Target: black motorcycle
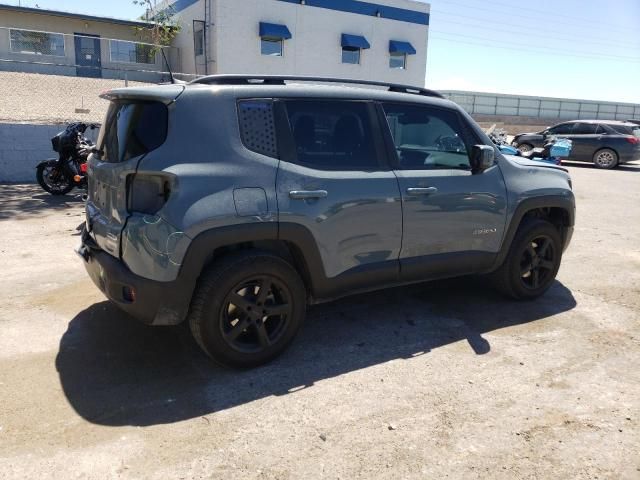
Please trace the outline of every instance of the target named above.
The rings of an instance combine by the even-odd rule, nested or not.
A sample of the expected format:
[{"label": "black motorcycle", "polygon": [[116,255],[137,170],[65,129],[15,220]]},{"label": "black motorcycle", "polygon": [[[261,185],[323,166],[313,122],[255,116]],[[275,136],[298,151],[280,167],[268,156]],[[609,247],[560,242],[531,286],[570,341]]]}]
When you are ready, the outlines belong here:
[{"label": "black motorcycle", "polygon": [[87,158],[94,147],[94,143],[83,135],[88,128],[92,130],[98,128],[100,124],[90,124],[79,122],[69,124],[66,128],[51,139],[53,150],[59,154],[58,159],[50,159],[40,162],[36,168],[36,175],[38,183],[44,190],[53,195],[63,195],[69,192],[75,187],[86,189],[87,182],[86,167]]}]

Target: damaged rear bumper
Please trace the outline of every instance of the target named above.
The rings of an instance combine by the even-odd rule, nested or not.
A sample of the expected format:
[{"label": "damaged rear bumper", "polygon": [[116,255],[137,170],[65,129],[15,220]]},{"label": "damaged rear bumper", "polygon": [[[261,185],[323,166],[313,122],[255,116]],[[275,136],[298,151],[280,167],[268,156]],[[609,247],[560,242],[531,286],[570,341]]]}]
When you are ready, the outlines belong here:
[{"label": "damaged rear bumper", "polygon": [[124,263],[101,249],[83,227],[81,245],[75,250],[82,259],[86,270],[94,283],[106,296],[110,300],[127,313],[148,325],[175,325],[181,323],[187,316],[192,290],[186,285],[178,280],[170,282],[162,282],[146,279],[131,272]]}]

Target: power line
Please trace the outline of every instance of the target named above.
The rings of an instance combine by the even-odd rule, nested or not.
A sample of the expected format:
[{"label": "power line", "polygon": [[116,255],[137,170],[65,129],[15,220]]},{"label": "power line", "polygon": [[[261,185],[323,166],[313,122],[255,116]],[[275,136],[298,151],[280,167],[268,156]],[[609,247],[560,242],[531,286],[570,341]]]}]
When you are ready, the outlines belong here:
[{"label": "power line", "polygon": [[[519,52],[528,51],[534,53],[549,55],[551,53],[560,54],[564,57],[574,57],[594,59],[601,59],[605,58],[615,61],[636,62],[640,63],[640,58],[622,57],[617,58],[613,56],[596,54],[591,55],[587,54],[568,52],[555,49],[550,49],[544,52],[536,49],[544,47],[528,48],[524,49],[520,48],[515,48],[502,45],[492,45],[481,42],[473,42],[447,38],[437,37],[443,34],[437,34],[431,36],[434,38],[446,41],[454,41],[457,43],[461,43],[476,46],[484,46],[494,48],[510,50]],[[458,35],[454,34],[444,34],[447,35],[451,35],[455,37]],[[491,42],[491,40],[483,40],[484,42],[488,41]]]},{"label": "power line", "polygon": [[[537,35],[552,40],[556,37],[560,41],[566,41],[567,39],[583,43],[610,44],[615,46],[628,48],[631,42],[617,42],[602,38],[592,36],[591,39],[595,39],[598,41],[589,40],[579,35],[559,32],[556,30],[535,26],[531,31],[524,32],[528,35],[533,36]],[[452,16],[458,19],[463,18],[472,20],[474,23],[446,19],[440,20],[445,23],[455,24],[467,27],[476,28],[485,28],[484,26],[478,25],[478,21],[484,21],[488,23],[492,23],[492,19],[474,17],[446,12],[437,12],[438,15]],[[507,27],[493,23],[499,31],[523,35],[523,29],[511,29]],[[551,32],[551,34],[539,32],[539,30]],[[430,29],[433,28],[431,23]]]},{"label": "power line", "polygon": [[[515,6],[511,4],[500,2],[493,0],[483,0],[483,4],[491,4],[506,7],[511,11],[515,10],[519,11],[523,10],[545,15],[552,13],[554,17],[563,17],[571,20],[575,22],[576,20],[589,23],[592,23],[599,26],[607,25],[618,30],[623,29],[632,31],[637,34],[637,29],[632,27],[626,27],[612,24],[595,20],[588,19],[581,17],[577,17],[573,15],[569,15],[526,7]],[[450,4],[457,5],[476,10],[487,11],[484,8],[455,1],[447,0],[446,5]],[[509,13],[510,16],[529,18],[522,15]]]},{"label": "power line", "polygon": [[[598,56],[630,61],[640,61],[640,57],[632,57],[599,53],[586,53],[581,51],[565,50],[560,50],[554,47],[532,46],[529,44],[509,41],[509,45],[519,45],[527,48],[551,50],[551,51],[556,52],[562,51],[573,54],[589,56]],[[436,35],[451,35],[449,36],[468,38],[486,42],[503,43],[499,40],[488,39],[476,36],[455,33],[439,32],[435,32]]]}]

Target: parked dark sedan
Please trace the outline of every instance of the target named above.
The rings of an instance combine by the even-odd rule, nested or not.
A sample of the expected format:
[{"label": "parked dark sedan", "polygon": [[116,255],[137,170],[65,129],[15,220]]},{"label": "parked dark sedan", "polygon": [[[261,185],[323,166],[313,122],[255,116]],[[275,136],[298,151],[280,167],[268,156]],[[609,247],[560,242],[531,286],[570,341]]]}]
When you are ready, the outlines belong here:
[{"label": "parked dark sedan", "polygon": [[537,133],[526,133],[515,135],[512,144],[524,152],[536,147],[543,147],[549,136],[556,136],[571,139],[573,143],[572,151],[569,160],[593,162],[596,167],[604,169],[610,169],[627,162],[640,159],[640,125],[629,122],[598,120],[578,120],[561,123]]}]

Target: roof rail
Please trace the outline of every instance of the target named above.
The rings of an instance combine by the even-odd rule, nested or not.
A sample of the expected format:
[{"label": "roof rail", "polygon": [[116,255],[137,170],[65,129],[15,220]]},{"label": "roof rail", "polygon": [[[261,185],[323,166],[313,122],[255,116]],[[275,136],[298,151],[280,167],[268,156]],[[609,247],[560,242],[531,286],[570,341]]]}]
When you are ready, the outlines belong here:
[{"label": "roof rail", "polygon": [[298,81],[324,83],[336,83],[388,87],[388,91],[402,93],[415,94],[432,97],[445,98],[442,94],[432,90],[424,88],[376,81],[348,79],[329,77],[298,76],[276,75],[236,75],[224,74],[222,75],[211,75],[198,78],[189,83],[194,84],[221,85],[286,85],[286,82],[293,82]]}]

